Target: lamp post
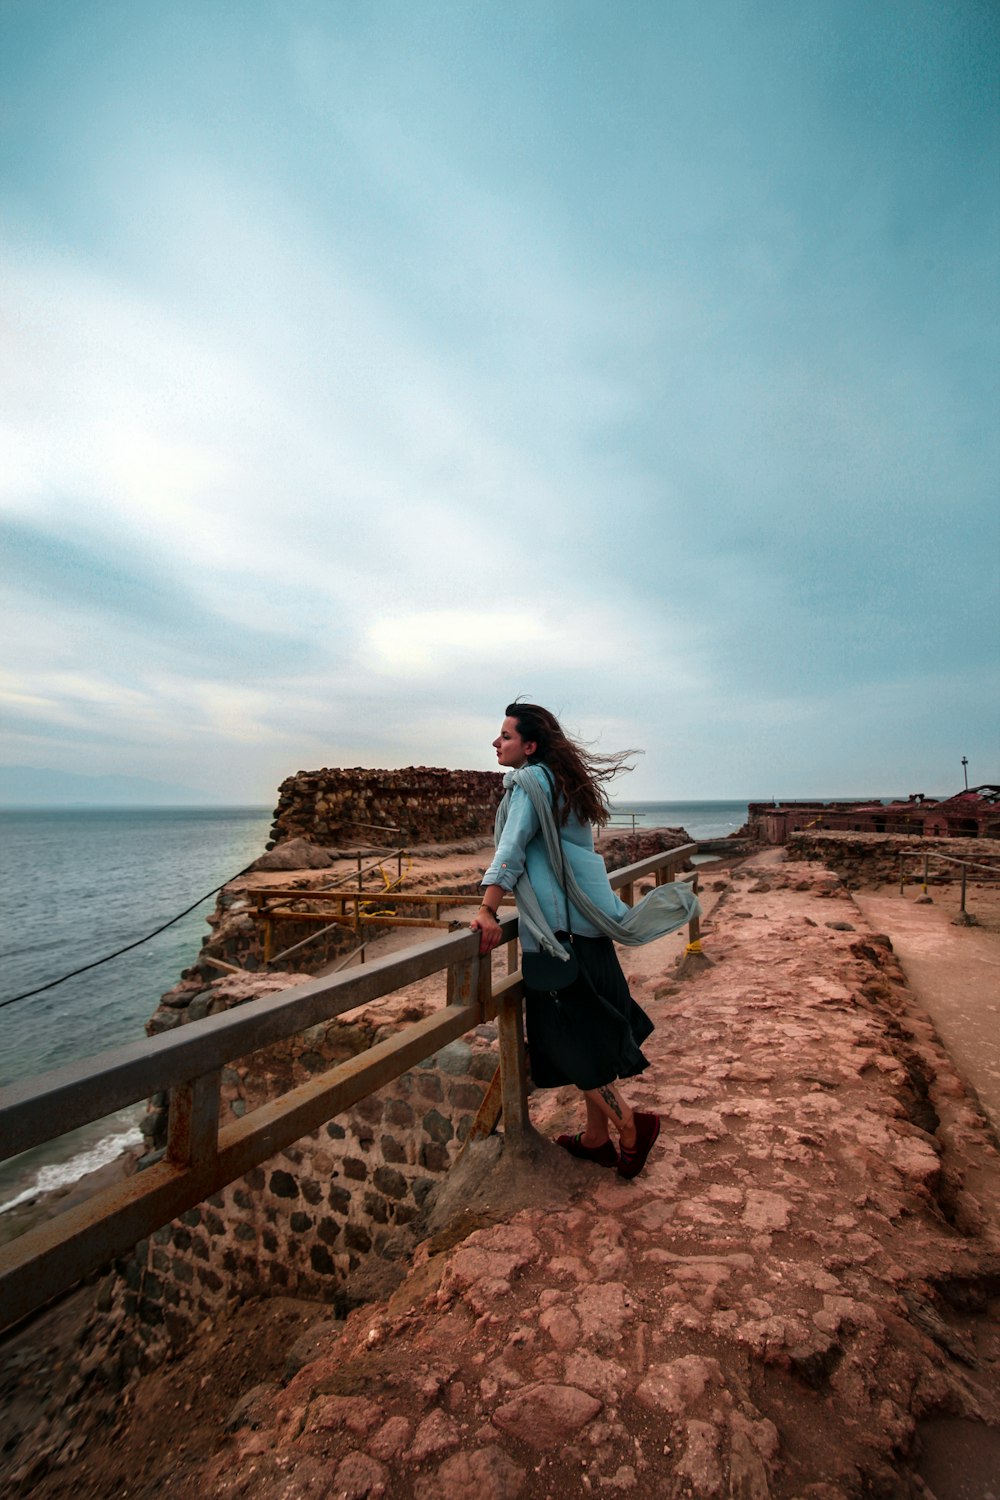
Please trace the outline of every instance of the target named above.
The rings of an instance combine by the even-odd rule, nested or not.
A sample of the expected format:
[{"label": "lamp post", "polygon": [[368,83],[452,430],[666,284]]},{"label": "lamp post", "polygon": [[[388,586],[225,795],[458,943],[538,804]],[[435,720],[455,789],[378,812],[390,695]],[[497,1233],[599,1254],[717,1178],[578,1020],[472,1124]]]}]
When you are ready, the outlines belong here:
[{"label": "lamp post", "polygon": [[968,773],[967,769],[968,765],[968,758],[963,755],[961,762],[963,767],[965,782],[965,790],[968,790]]}]

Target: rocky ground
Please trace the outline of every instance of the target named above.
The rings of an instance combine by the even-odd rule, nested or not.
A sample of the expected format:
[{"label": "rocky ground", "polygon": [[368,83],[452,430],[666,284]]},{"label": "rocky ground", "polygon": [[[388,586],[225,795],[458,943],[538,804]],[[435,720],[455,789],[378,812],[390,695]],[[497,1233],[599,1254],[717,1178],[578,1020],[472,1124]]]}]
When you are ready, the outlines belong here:
[{"label": "rocky ground", "polygon": [[571,1500],[586,1494],[840,1500],[856,1496],[995,1497],[1000,1466],[1000,1161],[995,1140],[900,971],[888,939],[871,931],[847,892],[820,865],[783,865],[774,850],[721,877],[703,939],[711,966],[673,978],[678,938],[623,955],[634,992],[658,1024],[646,1050],[653,1066],[628,1090],[635,1105],[660,1112],[665,1129],[644,1173],[634,1183],[570,1158],[545,1138],[576,1125],[571,1092],[534,1096],[533,1117],[541,1134],[519,1157],[494,1136],[452,1172],[406,1278],[387,1301],[370,1303],[334,1325],[323,1308],[254,1303],[204,1329],[190,1356],[131,1385],[65,1467],[23,1478],[35,1496],[212,1496],[218,1499]]}]

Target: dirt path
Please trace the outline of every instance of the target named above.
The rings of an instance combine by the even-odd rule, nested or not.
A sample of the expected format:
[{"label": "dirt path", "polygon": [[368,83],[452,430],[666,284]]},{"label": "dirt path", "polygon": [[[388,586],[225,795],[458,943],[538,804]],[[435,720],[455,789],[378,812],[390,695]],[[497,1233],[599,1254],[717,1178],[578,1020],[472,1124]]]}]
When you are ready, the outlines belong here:
[{"label": "dirt path", "polygon": [[919,904],[911,897],[903,899],[895,887],[884,887],[877,893],[856,893],[854,900],[874,929],[888,934],[909,982],[932,1019],[957,1068],[975,1090],[981,1104],[996,1130],[1000,1133],[1000,933],[985,926],[954,926],[957,900],[942,900],[938,891],[933,905]]}]

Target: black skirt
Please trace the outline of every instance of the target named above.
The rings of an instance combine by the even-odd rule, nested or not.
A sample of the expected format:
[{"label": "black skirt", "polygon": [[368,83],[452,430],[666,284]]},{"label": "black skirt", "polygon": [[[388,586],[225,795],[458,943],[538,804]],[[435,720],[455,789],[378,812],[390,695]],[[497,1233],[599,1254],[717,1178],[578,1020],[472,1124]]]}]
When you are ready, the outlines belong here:
[{"label": "black skirt", "polygon": [[[612,941],[606,937],[574,936],[573,941],[581,972],[574,984],[554,994],[525,988],[528,1059],[532,1080],[537,1087],[548,1088],[570,1084],[587,1091],[640,1073],[649,1065],[640,1045],[654,1030],[652,1021],[631,996]],[[559,933],[559,939],[565,943],[567,934]]]}]

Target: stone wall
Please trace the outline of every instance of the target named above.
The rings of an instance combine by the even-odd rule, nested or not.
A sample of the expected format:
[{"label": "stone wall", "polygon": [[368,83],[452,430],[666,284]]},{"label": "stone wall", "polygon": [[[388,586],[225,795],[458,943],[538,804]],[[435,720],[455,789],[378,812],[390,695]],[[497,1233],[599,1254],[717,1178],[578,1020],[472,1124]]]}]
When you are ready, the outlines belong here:
[{"label": "stone wall", "polygon": [[[416,1221],[427,1194],[457,1158],[497,1064],[496,1026],[484,1024],[439,1052],[141,1242],[132,1255],[118,1262],[110,1299],[121,1318],[123,1336],[146,1365],[167,1347],[181,1347],[195,1326],[233,1299],[280,1293],[329,1302],[340,1311],[367,1296],[367,1285],[392,1286],[393,1266],[411,1247],[406,1230]],[[419,1016],[421,1009],[398,1002],[386,1021],[384,1005],[329,1022],[223,1070],[220,1121],[223,1125],[365,1049]]]},{"label": "stone wall", "polygon": [[[464,771],[412,766],[401,770],[377,770],[361,768],[302,771],[282,782],[270,838],[276,844],[293,837],[304,837],[317,844],[337,846],[360,843],[385,844],[398,836],[399,842],[443,842],[481,836],[489,837],[502,792],[502,774],[495,772]],[[398,834],[383,834],[378,828],[398,828]]]},{"label": "stone wall", "polygon": [[[790,834],[785,855],[790,860],[817,860],[838,875],[849,889],[899,881],[900,852],[910,855],[933,853],[995,865],[1000,880],[1000,840],[963,838],[959,840],[887,834],[810,831]],[[930,882],[943,883],[960,877],[957,867],[948,867],[932,860],[930,866]],[[908,880],[922,879],[923,861],[914,857],[904,862]],[[990,881],[990,875],[972,871],[973,880]]]}]

